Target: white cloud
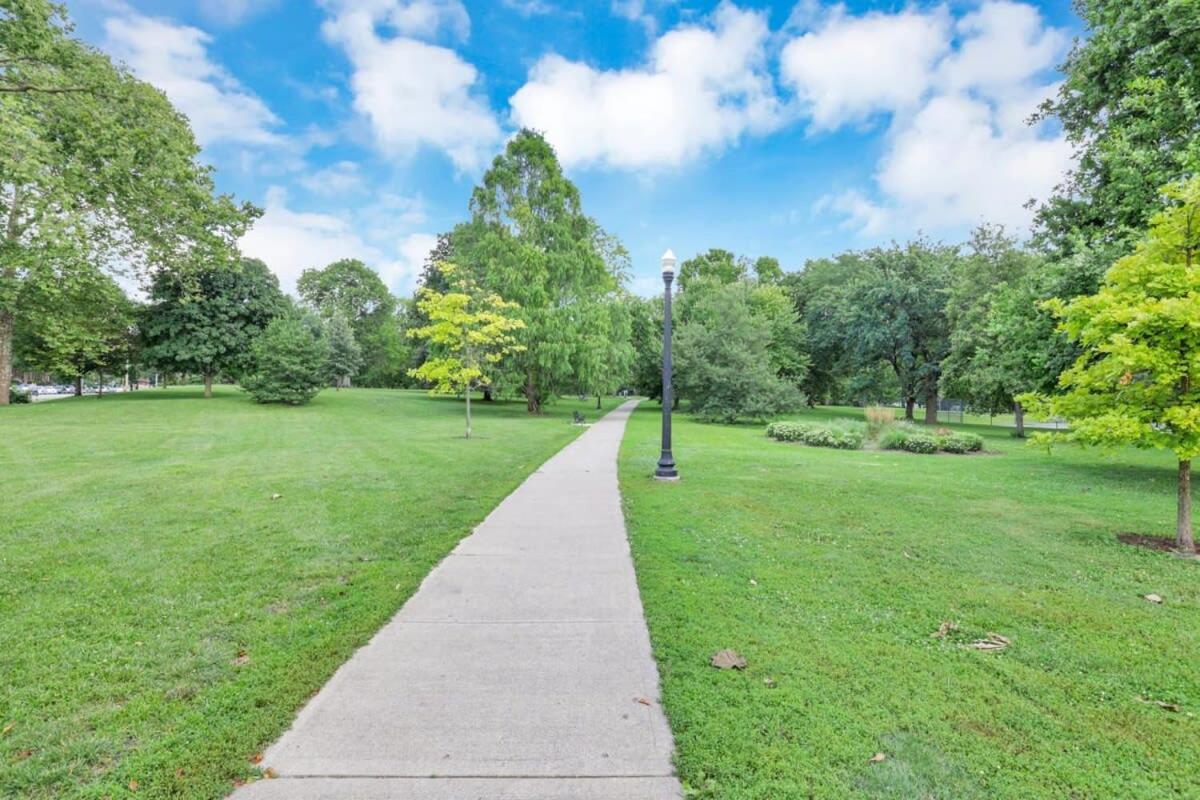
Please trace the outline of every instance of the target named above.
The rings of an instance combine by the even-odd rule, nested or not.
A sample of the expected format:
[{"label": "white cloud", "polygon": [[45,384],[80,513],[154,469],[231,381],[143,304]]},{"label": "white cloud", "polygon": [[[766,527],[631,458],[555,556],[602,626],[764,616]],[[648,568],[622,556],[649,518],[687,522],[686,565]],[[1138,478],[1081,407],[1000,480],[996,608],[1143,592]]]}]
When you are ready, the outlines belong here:
[{"label": "white cloud", "polygon": [[460,170],[476,168],[501,139],[500,128],[484,98],[475,93],[479,77],[476,69],[449,48],[421,41],[418,37],[432,38],[444,29],[464,38],[469,31],[469,19],[458,1],[436,2],[432,0],[363,0],[359,2],[329,2],[331,15],[322,28],[325,38],[344,49],[354,68],[351,80],[355,109],[368,119],[378,147],[390,155],[409,157],[422,145],[443,150]]},{"label": "white cloud", "polygon": [[203,146],[224,142],[248,145],[279,145],[285,139],[273,129],[281,122],[261,99],[241,85],[228,71],[209,57],[210,36],[197,28],[176,24],[130,12],[105,21],[106,47],[114,56],[123,61],[142,79],[164,91],[173,104],[189,117],[198,142]]},{"label": "white cloud", "polygon": [[915,105],[928,89],[933,78],[936,61],[949,47],[950,20],[944,11],[922,12],[911,8],[896,14],[872,12],[860,17],[847,16],[844,7],[839,6],[816,28],[787,43],[781,54],[781,77],[785,83],[793,87],[815,128],[831,128],[862,120],[881,111],[898,111]]},{"label": "white cloud", "polygon": [[201,14],[207,19],[215,23],[223,25],[236,25],[256,14],[260,13],[277,5],[280,0],[198,0],[198,4]]},{"label": "white cloud", "polygon": [[349,161],[341,161],[300,178],[299,182],[302,186],[315,194],[331,196],[344,195],[362,190],[365,186],[365,182],[357,163]]},{"label": "white cloud", "polygon": [[766,63],[767,26],[763,16],[723,3],[705,24],[677,28],[661,36],[652,45],[648,63],[639,68],[605,71],[555,55],[544,56],[531,70],[528,81],[509,100],[516,123],[543,131],[565,165],[604,165],[622,168],[677,166],[712,151],[718,151],[748,133],[766,133],[781,124],[780,108]]},{"label": "white cloud", "polygon": [[406,293],[412,289],[420,269],[420,261],[413,261],[418,245],[430,238],[428,234],[413,234],[401,239],[393,248],[379,247],[366,240],[348,219],[329,214],[297,211],[289,208],[286,192],[281,187],[272,187],[267,194],[264,214],[239,243],[245,255],[263,260],[278,275],[283,290],[294,293],[298,277],[306,268],[323,267],[339,259],[356,258],[377,271],[392,291]]},{"label": "white cloud", "polygon": [[876,167],[873,189],[855,188],[825,196],[815,210],[841,215],[848,225],[870,236],[917,227],[933,230],[963,227],[989,221],[1023,229],[1032,220],[1027,201],[1046,198],[1071,165],[1072,149],[1060,131],[1026,124],[1039,102],[1052,94],[1058,85],[1044,77],[1065,51],[1067,36],[1048,26],[1034,7],[1009,0],[990,0],[952,24],[942,8],[923,11],[912,8],[892,14],[873,12],[854,18],[841,7],[812,21],[813,29],[785,45],[781,64],[785,82],[794,87],[815,131],[862,123],[878,115],[891,115],[883,153]]}]

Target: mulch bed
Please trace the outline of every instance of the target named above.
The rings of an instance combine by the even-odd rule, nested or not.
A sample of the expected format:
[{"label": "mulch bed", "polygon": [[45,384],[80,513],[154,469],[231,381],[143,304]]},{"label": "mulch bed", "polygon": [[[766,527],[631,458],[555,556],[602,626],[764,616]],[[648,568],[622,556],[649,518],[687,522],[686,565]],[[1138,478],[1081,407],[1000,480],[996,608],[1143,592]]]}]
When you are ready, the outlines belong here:
[{"label": "mulch bed", "polygon": [[1157,536],[1153,536],[1131,533],[1121,533],[1116,536],[1123,543],[1152,550],[1183,555],[1180,551],[1176,550],[1174,539]]}]

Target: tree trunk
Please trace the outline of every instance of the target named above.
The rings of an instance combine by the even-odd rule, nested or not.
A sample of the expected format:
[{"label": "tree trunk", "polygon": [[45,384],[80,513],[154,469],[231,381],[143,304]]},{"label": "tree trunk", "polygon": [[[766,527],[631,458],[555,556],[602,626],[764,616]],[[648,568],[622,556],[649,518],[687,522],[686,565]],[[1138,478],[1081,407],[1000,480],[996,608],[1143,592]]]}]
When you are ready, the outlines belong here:
[{"label": "tree trunk", "polygon": [[211,372],[206,372],[203,377],[204,383],[204,397],[207,399],[211,399],[213,395],[213,376]]},{"label": "tree trunk", "polygon": [[466,401],[466,434],[465,438],[470,439],[472,434],[471,405],[471,397],[472,391],[469,385],[465,393]]},{"label": "tree trunk", "polygon": [[0,406],[7,406],[9,402],[9,396],[12,379],[12,355],[13,321],[12,313],[8,311],[0,311]]},{"label": "tree trunk", "polygon": [[75,397],[81,397],[83,394],[83,380],[82,375],[77,375],[75,379],[74,391]]},{"label": "tree trunk", "polygon": [[597,394],[596,399],[596,410],[601,410],[602,408],[601,399],[601,395]]},{"label": "tree trunk", "polygon": [[914,421],[915,398],[909,396],[905,401],[905,419],[909,421]]},{"label": "tree trunk", "polygon": [[1024,408],[1020,402],[1014,402],[1014,414],[1016,434],[1016,438],[1025,438],[1025,429]]},{"label": "tree trunk", "polygon": [[536,388],[533,384],[532,379],[528,379],[524,389],[524,393],[527,400],[527,413],[534,414],[540,413],[541,405],[539,396]]},{"label": "tree trunk", "polygon": [[483,395],[482,400],[484,402],[494,402],[493,391],[492,386],[486,386],[482,388]]},{"label": "tree trunk", "polygon": [[938,425],[938,407],[939,403],[937,385],[927,390],[925,409],[925,424],[930,425]]},{"label": "tree trunk", "polygon": [[1195,546],[1192,529],[1192,522],[1191,509],[1192,505],[1191,482],[1191,460],[1180,460],[1178,467],[1178,506],[1176,539],[1177,549],[1182,552],[1191,554],[1195,552]]}]

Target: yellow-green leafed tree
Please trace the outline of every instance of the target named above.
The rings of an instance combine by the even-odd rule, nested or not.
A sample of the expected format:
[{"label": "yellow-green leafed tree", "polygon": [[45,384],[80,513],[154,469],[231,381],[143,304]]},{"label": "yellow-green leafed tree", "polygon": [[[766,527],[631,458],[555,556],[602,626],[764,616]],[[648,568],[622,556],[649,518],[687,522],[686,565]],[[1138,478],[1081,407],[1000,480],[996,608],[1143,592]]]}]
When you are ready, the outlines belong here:
[{"label": "yellow-green leafed tree", "polygon": [[514,333],[526,326],[515,314],[519,308],[518,304],[505,300],[496,294],[483,292],[451,264],[442,264],[438,267],[450,285],[446,293],[423,288],[418,292],[418,306],[429,320],[429,325],[409,330],[408,335],[428,342],[431,356],[419,367],[408,372],[411,376],[432,385],[431,393],[455,394],[464,393],[466,401],[466,439],[472,435],[471,394],[474,390],[491,384],[490,369],[508,355],[526,349],[517,343]]},{"label": "yellow-green leafed tree", "polygon": [[1195,553],[1191,516],[1191,460],[1200,455],[1200,248],[1200,180],[1200,176],[1164,188],[1171,205],[1153,218],[1149,231],[1133,253],[1111,266],[1098,293],[1068,302],[1053,300],[1046,305],[1059,317],[1061,329],[1085,349],[1081,357],[1060,377],[1061,394],[1053,397],[1028,396],[1033,412],[1064,417],[1071,423],[1067,434],[1041,434],[1042,441],[1065,438],[1087,444],[1121,444],[1173,450],[1178,459],[1178,507],[1176,541],[1179,551]]}]

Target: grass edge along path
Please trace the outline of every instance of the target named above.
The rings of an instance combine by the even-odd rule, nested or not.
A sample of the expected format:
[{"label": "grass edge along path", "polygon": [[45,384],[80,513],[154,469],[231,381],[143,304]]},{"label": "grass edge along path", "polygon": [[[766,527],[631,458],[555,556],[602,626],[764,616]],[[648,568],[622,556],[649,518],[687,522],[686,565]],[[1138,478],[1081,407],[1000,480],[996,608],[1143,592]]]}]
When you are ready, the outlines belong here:
[{"label": "grass edge along path", "polygon": [[477,439],[462,439],[462,403],[421,393],[376,390],[326,391],[309,407],[261,407],[230,387],[208,402],[194,389],[183,388],[15,407],[0,414],[0,469],[7,483],[0,552],[0,753],[0,796],[31,798],[219,798],[256,773],[250,758],[282,733],[305,701],[402,606],[429,570],[535,469],[584,429],[567,424],[574,409],[595,419],[594,401],[561,400],[536,419],[526,416],[523,403],[477,404]]},{"label": "grass edge along path", "polygon": [[[999,430],[965,426],[987,438],[988,456],[969,456],[835,450],[769,441],[762,426],[706,425],[678,416],[673,447],[682,478],[676,485],[650,479],[658,452],[659,408],[647,403],[629,422],[621,454],[621,485],[639,584],[662,680],[664,705],[677,741],[677,767],[692,797],[731,800],[790,798],[938,798],[942,800],[1118,797],[1128,800],[1200,796],[1200,682],[1200,564],[1117,541],[1124,530],[1171,536],[1174,517],[1174,466],[1169,453],[1030,448]],[[735,649],[749,660],[745,671],[713,669],[708,658],[724,647]],[[858,418],[862,411],[821,409],[796,415],[798,419]],[[973,648],[995,632],[1011,642],[1000,652]]]}]

